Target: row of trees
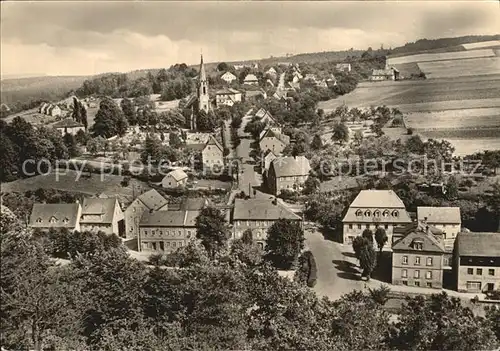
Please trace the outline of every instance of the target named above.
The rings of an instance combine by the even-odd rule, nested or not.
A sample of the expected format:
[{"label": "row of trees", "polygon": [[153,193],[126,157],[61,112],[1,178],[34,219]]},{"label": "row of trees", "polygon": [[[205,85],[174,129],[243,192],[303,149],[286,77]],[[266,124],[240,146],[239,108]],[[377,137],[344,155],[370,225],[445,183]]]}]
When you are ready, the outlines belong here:
[{"label": "row of trees", "polygon": [[367,292],[354,291],[338,300],[319,299],[313,291],[278,275],[276,270],[267,264],[253,265],[244,262],[247,249],[213,255],[202,246],[191,245],[178,250],[178,257],[184,269],[163,269],[159,267],[147,267],[131,258],[122,248],[103,244],[104,238],[96,235],[90,241],[96,245],[85,245],[64,265],[56,265],[47,252],[46,241],[23,231],[13,218],[3,210],[0,218],[1,238],[1,331],[0,344],[7,349],[78,349],[127,350],[228,349],[312,349],[316,350],[389,349],[492,349],[498,346],[500,309],[490,309],[484,318],[476,316],[457,299],[441,294],[428,297],[408,298],[402,307],[393,311],[398,317],[395,321],[384,308],[388,289],[373,289]]}]

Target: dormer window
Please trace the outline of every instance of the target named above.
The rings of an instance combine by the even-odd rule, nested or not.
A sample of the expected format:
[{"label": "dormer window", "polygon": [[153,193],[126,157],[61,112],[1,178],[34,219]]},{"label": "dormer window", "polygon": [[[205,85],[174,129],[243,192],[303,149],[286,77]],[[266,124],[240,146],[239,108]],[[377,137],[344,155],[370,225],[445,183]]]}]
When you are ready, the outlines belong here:
[{"label": "dormer window", "polygon": [[69,220],[66,216],[66,218],[64,218],[63,223],[67,224],[68,222],[69,224]]},{"label": "dormer window", "polygon": [[36,221],[36,223],[42,223],[42,219],[41,218],[37,218]]},{"label": "dormer window", "polygon": [[370,210],[366,210],[364,214],[365,214],[366,217],[370,217],[371,215],[371,211]]},{"label": "dormer window", "polygon": [[380,213],[381,214],[379,210],[375,210],[377,211],[374,211],[374,217],[380,217]]},{"label": "dormer window", "polygon": [[413,243],[412,247],[416,250],[423,250],[423,241],[417,240],[416,239]]},{"label": "dormer window", "polygon": [[58,220],[54,217],[51,217],[49,221],[51,223],[56,223],[57,221]]},{"label": "dormer window", "polygon": [[361,210],[357,210],[356,212],[356,216],[359,217],[361,217],[363,214]]},{"label": "dormer window", "polygon": [[389,217],[390,213],[389,210],[385,210],[382,215],[384,216],[382,217]]},{"label": "dormer window", "polygon": [[399,216],[399,212],[396,210],[395,209],[392,213],[392,216],[396,218],[400,217]]}]

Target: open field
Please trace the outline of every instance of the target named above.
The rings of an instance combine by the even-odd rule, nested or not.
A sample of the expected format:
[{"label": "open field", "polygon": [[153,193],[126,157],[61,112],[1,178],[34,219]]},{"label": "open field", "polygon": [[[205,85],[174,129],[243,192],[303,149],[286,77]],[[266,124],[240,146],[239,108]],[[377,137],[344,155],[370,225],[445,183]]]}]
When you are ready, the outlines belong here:
[{"label": "open field", "polygon": [[441,101],[421,102],[421,103],[390,105],[399,108],[403,112],[407,113],[412,112],[432,112],[452,110],[461,110],[487,108],[496,108],[500,107],[500,98],[486,98],[484,99],[456,100]]},{"label": "open field", "polygon": [[500,107],[496,107],[492,108],[474,109],[454,110],[450,110],[434,112],[422,112],[408,113],[405,117],[406,125],[418,129],[431,129],[454,128],[476,128],[480,127],[485,128],[497,127],[500,128]]},{"label": "open field", "polygon": [[455,52],[435,53],[431,53],[417,54],[399,57],[390,57],[387,61],[389,65],[416,62],[420,63],[421,62],[435,61],[446,60],[459,60],[475,58],[490,57],[496,56],[492,49],[480,49],[482,50],[460,51]]},{"label": "open field", "polygon": [[[433,80],[377,82],[363,82],[351,93],[338,98],[319,103],[319,108],[323,108],[326,112],[332,110],[345,103],[348,107],[365,107],[385,105],[406,107],[407,111],[431,111],[436,110],[435,102],[445,102],[443,109],[479,108],[486,107],[500,107],[500,75],[439,79]],[[414,104],[424,104],[414,109]],[[431,104],[430,109],[426,104]],[[470,102],[472,100],[481,102]]]},{"label": "open field", "polygon": [[[450,142],[455,148],[454,154],[458,156],[463,156],[487,150],[500,150],[500,137],[480,138],[475,138],[471,139],[463,138],[450,138],[446,137],[446,140]],[[499,135],[498,131],[495,135]],[[429,136],[435,138],[437,137]]]},{"label": "open field", "polygon": [[10,115],[2,120],[6,121],[4,122],[11,123],[14,118],[19,116],[28,122],[34,125],[47,125],[56,122],[56,118],[55,117],[38,113],[38,109],[29,109],[31,110],[26,110],[16,114]]},{"label": "open field", "polygon": [[428,62],[419,62],[418,66],[422,72],[424,72],[428,79],[443,78],[453,77],[472,76],[494,74],[500,74],[500,57],[477,58],[457,61],[453,60]]},{"label": "open field", "polygon": [[145,191],[149,190],[150,187],[146,184],[135,179],[131,179],[128,186],[124,187],[121,184],[123,177],[115,175],[103,175],[103,179],[100,174],[92,174],[92,178],[86,178],[82,177],[77,180],[77,172],[73,171],[68,171],[64,175],[62,171],[59,175],[55,171],[47,175],[42,175],[1,184],[0,189],[2,193],[13,192],[25,192],[29,190],[33,191],[41,188],[62,190],[73,192],[79,192],[88,195],[94,195],[104,193],[109,196],[117,196],[122,201],[131,200],[134,193],[136,195]]},{"label": "open field", "polygon": [[470,50],[481,48],[484,48],[496,46],[500,46],[500,40],[495,40],[491,41],[487,41],[474,43],[462,44],[462,45],[465,49]]}]

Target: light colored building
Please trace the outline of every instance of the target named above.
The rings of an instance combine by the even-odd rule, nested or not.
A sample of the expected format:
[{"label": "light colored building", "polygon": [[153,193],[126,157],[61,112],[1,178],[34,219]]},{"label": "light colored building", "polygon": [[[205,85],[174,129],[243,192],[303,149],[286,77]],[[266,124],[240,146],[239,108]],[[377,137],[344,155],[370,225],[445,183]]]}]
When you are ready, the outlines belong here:
[{"label": "light colored building", "polygon": [[289,136],[275,132],[271,128],[267,128],[264,133],[260,139],[259,144],[260,150],[265,153],[267,150],[271,150],[275,154],[281,154],[285,148],[290,142]]},{"label": "light colored building", "polygon": [[225,81],[225,82],[229,84],[233,82],[233,81],[237,79],[237,77],[232,73],[228,71],[229,72],[225,72],[221,77],[221,79]]},{"label": "light colored building", "polygon": [[405,205],[395,192],[391,190],[361,190],[348,209],[343,220],[343,243],[350,245],[355,237],[361,235],[365,229],[370,229],[374,231],[380,226],[384,228],[388,237],[388,246],[392,246],[392,236],[395,225],[405,225],[411,223],[411,219],[405,208]]},{"label": "light colored building", "polygon": [[265,152],[263,157],[262,160],[262,174],[267,174],[268,171],[271,163],[273,160],[277,158],[277,154],[276,156],[271,150],[269,150]]},{"label": "light colored building", "polygon": [[260,108],[255,114],[256,117],[258,117],[260,122],[268,125],[273,126],[277,125],[277,122],[276,121],[270,113],[270,112],[262,108]]},{"label": "light colored building", "polygon": [[172,211],[159,211],[151,213],[145,212],[142,217],[139,225],[140,229],[139,242],[140,251],[153,252],[172,252],[181,247],[185,246],[196,237],[196,219],[200,211],[194,210],[176,210]]},{"label": "light colored building", "polygon": [[476,293],[496,290],[500,290],[500,232],[493,233],[475,232],[460,232],[456,238],[453,255],[453,270],[457,285],[457,291],[462,292]]},{"label": "light colored building", "polygon": [[216,140],[214,136],[211,135],[209,138],[202,151],[202,161],[204,170],[209,170],[217,172],[219,171],[221,167],[224,167],[224,159],[223,148],[220,143]]},{"label": "light colored building", "polygon": [[459,207],[417,207],[417,220],[439,229],[443,231],[445,242],[453,242],[458,234],[461,230],[461,216]]},{"label": "light colored building", "polygon": [[373,69],[372,73],[369,80],[373,81],[398,80],[399,78],[399,70],[393,67],[388,67],[384,69]]},{"label": "light colored building", "polygon": [[337,71],[346,72],[351,72],[351,64],[349,63],[338,63],[340,64],[336,64],[335,68]]},{"label": "light colored building", "polygon": [[181,187],[186,185],[188,180],[188,175],[181,169],[177,169],[168,173],[162,180],[162,187],[165,188],[176,188]]},{"label": "light colored building", "polygon": [[85,127],[82,123],[77,122],[70,118],[68,118],[53,124],[53,128],[57,129],[63,136],[66,134],[76,135],[79,131],[81,131],[85,132]]},{"label": "light colored building", "polygon": [[261,199],[253,198],[251,199],[235,199],[232,221],[233,225],[233,239],[238,239],[242,238],[244,232],[249,229],[252,231],[253,240],[262,248],[264,248],[268,229],[279,219],[289,219],[301,223],[302,219],[279,203],[276,199]]},{"label": "light colored building", "polygon": [[405,235],[394,243],[392,247],[392,284],[432,288],[442,288],[443,280],[443,259],[445,252],[444,246],[441,240],[433,235],[431,231],[421,225],[414,225],[416,226]]},{"label": "light colored building", "polygon": [[164,207],[167,206],[168,202],[159,192],[153,189],[142,194],[135,199],[127,208],[124,213],[125,219],[126,235],[125,233],[126,238],[132,238],[137,237],[139,230],[139,223],[142,217],[145,212],[152,212],[160,210]]},{"label": "light colored building", "polygon": [[277,72],[275,68],[274,67],[270,67],[265,73],[266,75],[270,75],[276,77],[277,77]]},{"label": "light colored building", "polygon": [[54,117],[63,115],[62,114],[62,111],[60,107],[56,105],[53,104],[52,103],[46,111],[46,114]]},{"label": "light colored building", "polygon": [[244,79],[244,84],[254,85],[258,85],[259,83],[258,78],[253,74],[248,74]]},{"label": "light colored building", "polygon": [[65,204],[40,204],[38,203],[33,205],[29,222],[29,226],[34,229],[45,230],[66,228],[70,231],[80,231],[80,218],[82,209],[79,203]]},{"label": "light colored building", "polygon": [[216,107],[220,107],[224,105],[228,106],[232,106],[237,102],[241,102],[242,100],[242,93],[239,91],[235,89],[230,88],[226,88],[216,92]]},{"label": "light colored building", "polygon": [[305,156],[299,156],[295,157],[278,157],[272,161],[266,178],[267,185],[272,194],[277,195],[283,190],[295,191],[299,191],[302,189],[311,169],[309,161]]},{"label": "light colored building", "polygon": [[101,231],[107,234],[115,234],[121,236],[125,236],[125,226],[124,215],[116,198],[85,198],[82,205],[82,213],[80,221],[81,230],[95,232]]}]

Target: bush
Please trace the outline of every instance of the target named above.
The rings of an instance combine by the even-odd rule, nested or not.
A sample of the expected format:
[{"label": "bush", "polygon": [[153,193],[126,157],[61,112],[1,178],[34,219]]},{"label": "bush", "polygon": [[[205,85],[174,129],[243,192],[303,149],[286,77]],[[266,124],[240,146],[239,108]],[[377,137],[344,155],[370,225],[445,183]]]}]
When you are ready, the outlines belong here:
[{"label": "bush", "polygon": [[413,135],[414,131],[414,129],[410,127],[411,128],[407,128],[407,135]]}]

